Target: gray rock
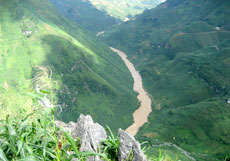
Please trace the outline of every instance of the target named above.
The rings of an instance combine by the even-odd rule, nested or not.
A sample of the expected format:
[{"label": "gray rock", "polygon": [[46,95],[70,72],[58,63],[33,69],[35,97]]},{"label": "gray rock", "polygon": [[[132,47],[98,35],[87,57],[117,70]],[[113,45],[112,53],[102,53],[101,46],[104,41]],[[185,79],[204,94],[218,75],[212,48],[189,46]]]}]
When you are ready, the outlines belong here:
[{"label": "gray rock", "polygon": [[[84,151],[97,152],[98,147],[100,142],[106,140],[107,136],[105,129],[100,125],[98,123],[94,123],[91,116],[87,115],[88,116],[85,116],[81,114],[79,118],[78,119],[77,123],[71,122],[67,124],[64,123],[60,121],[57,121],[55,122],[56,126],[60,127],[60,126],[64,128],[67,132],[70,132],[72,137],[76,138],[80,138],[80,145],[81,143],[80,151],[82,152]],[[99,157],[97,156],[91,156],[87,158],[87,161],[101,161]]]},{"label": "gray rock", "polygon": [[72,122],[70,122],[67,124],[61,121],[55,121],[55,123],[56,127],[60,127],[64,128],[65,131],[70,133],[71,135],[74,130],[77,124],[78,123]]},{"label": "gray rock", "polygon": [[119,149],[119,153],[118,155],[119,161],[147,161],[146,157],[142,151],[141,148],[140,144],[135,140],[135,138],[128,133],[124,131],[121,129],[120,128],[118,132],[119,134],[119,142],[120,140]]},{"label": "gray rock", "polygon": [[[100,125],[98,123],[94,123],[91,116],[87,115],[88,116],[81,115],[80,116],[78,119],[77,125],[72,134],[75,137],[79,137],[81,141],[81,144],[80,151],[87,151],[96,152],[99,144],[102,141],[106,140],[107,136],[105,129]],[[98,161],[100,160],[99,157],[89,157],[88,156],[87,161]]]}]

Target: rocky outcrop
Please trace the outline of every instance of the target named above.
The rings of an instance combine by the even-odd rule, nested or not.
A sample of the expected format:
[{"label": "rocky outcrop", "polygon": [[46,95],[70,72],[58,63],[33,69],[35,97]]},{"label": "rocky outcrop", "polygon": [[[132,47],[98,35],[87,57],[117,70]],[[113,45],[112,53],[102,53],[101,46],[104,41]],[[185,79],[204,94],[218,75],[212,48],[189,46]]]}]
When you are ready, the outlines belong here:
[{"label": "rocky outcrop", "polygon": [[142,151],[141,148],[140,144],[135,140],[135,138],[128,133],[120,129],[119,130],[119,140],[120,144],[119,145],[119,161],[147,161],[146,157]]},{"label": "rocky outcrop", "polygon": [[[98,123],[94,123],[91,116],[87,115],[88,116],[80,115],[76,126],[73,132],[72,131],[72,136],[80,138],[81,148],[80,146],[80,151],[87,151],[96,152],[100,142],[106,140],[107,136],[105,129],[100,125]],[[93,156],[87,158],[87,161],[98,161],[101,159],[98,157]]]},{"label": "rocky outcrop", "polygon": [[64,128],[65,131],[70,133],[71,135],[73,133],[75,128],[77,124],[78,123],[72,122],[70,122],[67,124],[61,121],[55,121],[55,123],[56,127],[60,127]]},{"label": "rocky outcrop", "polygon": [[[80,150],[81,152],[88,151],[93,152],[97,152],[99,144],[103,141],[107,139],[107,135],[105,130],[100,124],[96,123],[94,123],[91,116],[87,115],[88,116],[81,115],[78,119],[77,123],[71,122],[67,124],[60,121],[56,121],[55,123],[57,127],[61,127],[71,134],[72,137],[76,138],[80,138],[80,145],[81,143]],[[147,161],[147,160],[144,154],[141,150],[140,144],[129,134],[123,130],[119,129],[119,139],[120,143],[119,148],[119,161]],[[97,156],[91,156],[87,158],[87,161],[101,161],[101,159]],[[78,159],[73,159],[76,160]]]},{"label": "rocky outcrop", "polygon": [[[67,124],[64,123],[60,121],[56,121],[56,126],[61,127],[63,127],[66,131],[70,132],[72,137],[76,138],[80,138],[80,143],[81,145],[80,150],[81,152],[88,151],[93,152],[97,152],[98,147],[100,142],[106,140],[107,136],[105,129],[99,124],[98,123],[94,123],[91,116],[87,115],[88,116],[81,115],[80,116],[78,119],[77,123],[71,122]],[[99,157],[97,156],[91,156],[87,158],[87,161],[101,161]]]}]

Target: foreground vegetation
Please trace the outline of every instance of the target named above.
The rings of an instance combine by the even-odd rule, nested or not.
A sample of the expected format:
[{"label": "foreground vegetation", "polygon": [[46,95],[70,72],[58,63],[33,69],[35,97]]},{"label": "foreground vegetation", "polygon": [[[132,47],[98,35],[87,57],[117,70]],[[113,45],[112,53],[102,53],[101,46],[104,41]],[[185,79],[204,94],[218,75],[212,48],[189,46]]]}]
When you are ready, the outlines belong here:
[{"label": "foreground vegetation", "polygon": [[[79,152],[80,146],[80,140],[77,138],[72,138],[69,133],[68,133],[61,128],[56,128],[54,122],[51,118],[53,118],[54,110],[53,108],[48,108],[43,110],[44,112],[41,113],[41,109],[38,109],[28,115],[26,115],[22,112],[19,117],[11,117],[8,115],[5,120],[0,120],[0,160],[6,161],[10,160],[21,161],[33,161],[40,160],[55,161],[53,160],[62,161],[69,161],[73,159],[73,158],[77,158],[82,161],[87,159],[85,157],[92,156],[100,156],[104,160],[115,160],[116,156],[111,152],[115,148],[119,149],[112,143],[117,140],[114,137],[104,141],[102,149],[98,149],[98,153],[90,152]],[[107,143],[111,143],[110,145]]]},{"label": "foreground vegetation", "polygon": [[217,159],[222,160],[229,154],[230,149],[229,134],[230,128],[229,124],[230,120],[229,118],[230,110],[227,101],[230,96],[230,88],[229,84],[230,80],[230,57],[229,53],[230,35],[229,11],[230,5],[229,1],[225,0],[221,1],[209,1],[169,0],[156,8],[145,12],[143,14],[136,16],[136,20],[129,21],[108,31],[104,35],[104,39],[111,45],[124,51],[129,57],[139,71],[142,76],[145,88],[149,93],[153,102],[153,111],[149,117],[149,123],[145,124],[140,130],[137,136],[142,139],[151,141],[154,145],[155,140],[171,142],[192,153],[193,156],[199,160],[213,160]]},{"label": "foreground vegetation", "polygon": [[[103,141],[97,152],[80,152],[80,142],[79,138],[72,138],[70,134],[61,128],[56,128],[53,120],[54,116],[54,107],[51,108],[41,109],[42,107],[36,106],[38,108],[31,113],[26,115],[23,110],[17,117],[12,117],[7,115],[5,119],[0,120],[0,160],[5,161],[11,160],[18,161],[60,161],[70,161],[74,158],[77,158],[82,161],[85,161],[88,156],[99,156],[102,160],[109,161],[118,161],[118,155],[119,141],[118,137],[113,134],[109,128],[107,129],[110,133],[108,139]],[[151,161],[161,161],[165,159],[172,161],[175,159],[171,159],[166,155],[161,153],[161,150],[158,157],[154,158],[150,158]]]}]

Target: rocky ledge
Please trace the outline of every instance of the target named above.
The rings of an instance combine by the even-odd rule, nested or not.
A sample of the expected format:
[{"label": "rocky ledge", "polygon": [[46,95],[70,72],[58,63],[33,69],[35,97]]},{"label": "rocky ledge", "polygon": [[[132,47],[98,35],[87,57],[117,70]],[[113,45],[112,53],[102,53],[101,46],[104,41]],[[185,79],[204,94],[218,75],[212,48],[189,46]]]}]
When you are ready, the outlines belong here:
[{"label": "rocky ledge", "polygon": [[[70,133],[72,137],[76,138],[80,138],[80,150],[81,152],[88,151],[93,152],[97,152],[98,147],[100,143],[101,142],[106,140],[107,138],[107,134],[105,130],[100,124],[96,123],[94,123],[92,117],[88,115],[87,116],[81,115],[78,119],[77,123],[73,122],[69,122],[68,124],[65,123],[60,121],[56,121],[56,126],[59,127],[63,127],[66,131]],[[133,137],[128,133],[124,131],[121,129],[118,130],[119,142],[119,150],[118,155],[119,161],[147,161],[146,157],[142,151],[141,148],[140,143],[137,142],[134,137]],[[87,158],[87,161],[101,161],[101,159],[97,156],[91,156]]]}]

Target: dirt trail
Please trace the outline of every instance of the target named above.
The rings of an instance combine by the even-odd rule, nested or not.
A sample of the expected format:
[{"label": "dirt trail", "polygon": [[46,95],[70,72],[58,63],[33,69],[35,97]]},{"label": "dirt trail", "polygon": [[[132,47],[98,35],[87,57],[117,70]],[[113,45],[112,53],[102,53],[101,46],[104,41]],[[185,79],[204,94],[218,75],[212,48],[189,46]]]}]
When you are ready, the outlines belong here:
[{"label": "dirt trail", "polygon": [[131,135],[135,136],[141,126],[143,126],[144,123],[148,122],[148,115],[152,112],[151,105],[151,100],[148,95],[146,91],[144,90],[141,76],[135,68],[133,64],[127,59],[127,55],[123,52],[117,49],[110,47],[110,48],[120,56],[128,68],[134,80],[133,89],[134,91],[138,93],[138,94],[137,98],[140,103],[140,107],[133,113],[133,117],[134,123],[125,130],[131,134]]}]

